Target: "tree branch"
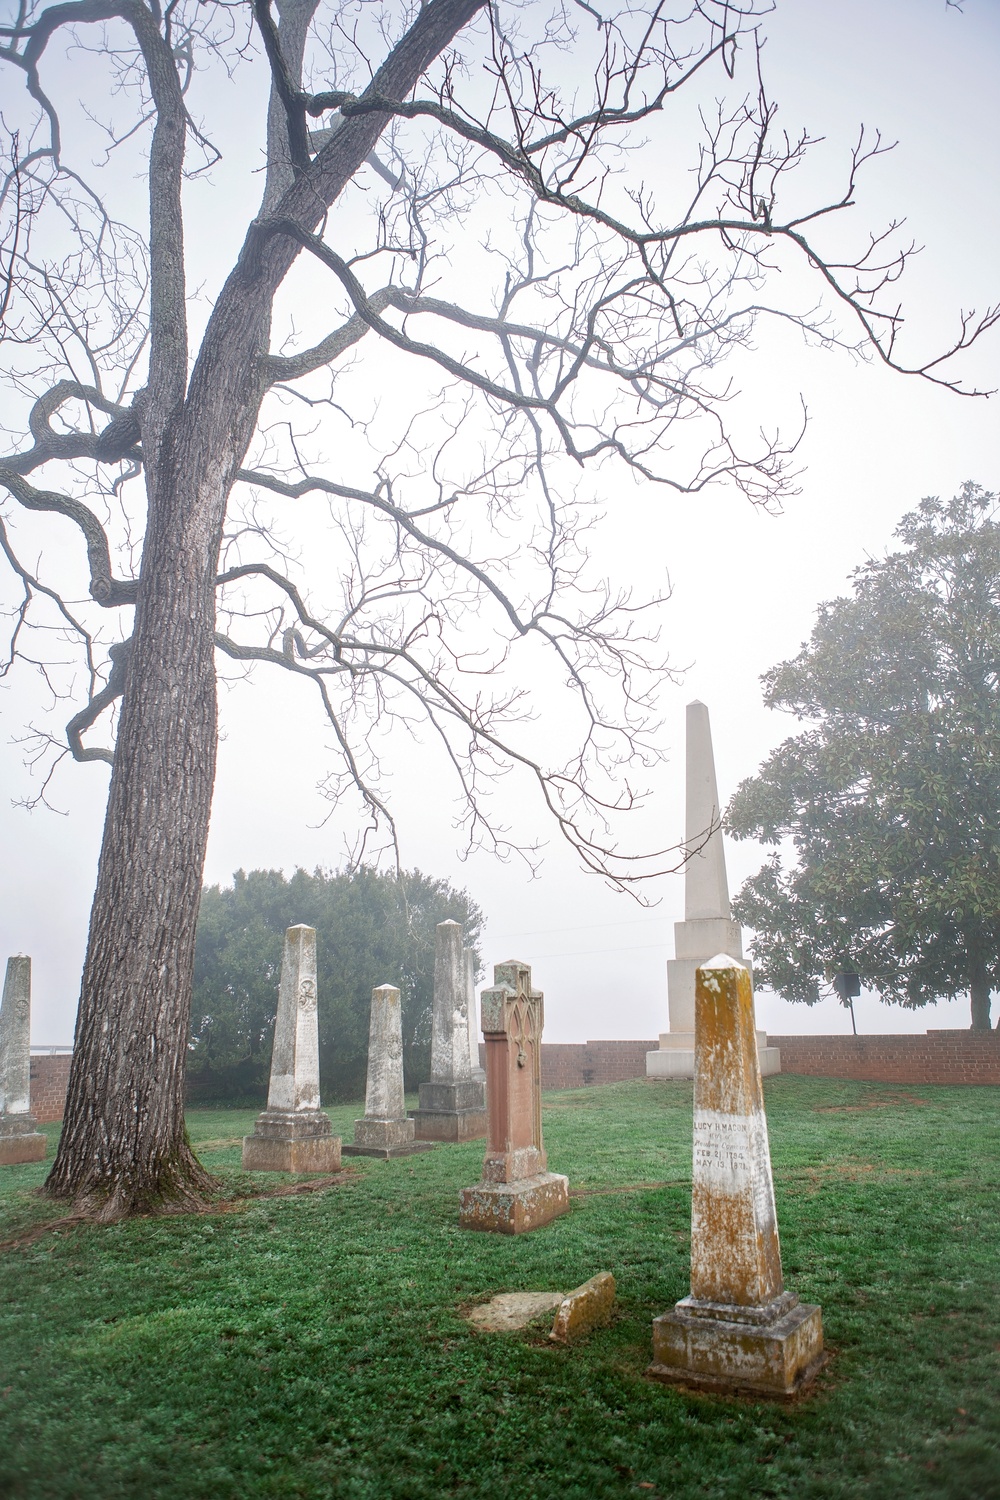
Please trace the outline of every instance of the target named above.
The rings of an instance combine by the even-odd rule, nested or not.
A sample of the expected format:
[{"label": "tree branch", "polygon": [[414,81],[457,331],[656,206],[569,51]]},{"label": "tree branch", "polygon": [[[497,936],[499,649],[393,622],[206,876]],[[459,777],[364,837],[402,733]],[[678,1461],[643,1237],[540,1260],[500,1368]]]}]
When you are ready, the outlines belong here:
[{"label": "tree branch", "polygon": [[55,492],[37,489],[10,468],[0,465],[0,482],[21,505],[30,510],[55,512],[74,522],[82,532],[86,543],[90,574],[90,594],[95,601],[105,607],[115,607],[134,603],[137,597],[138,581],[117,579],[113,576],[108,540],[104,530],[94,513],[78,499]]}]

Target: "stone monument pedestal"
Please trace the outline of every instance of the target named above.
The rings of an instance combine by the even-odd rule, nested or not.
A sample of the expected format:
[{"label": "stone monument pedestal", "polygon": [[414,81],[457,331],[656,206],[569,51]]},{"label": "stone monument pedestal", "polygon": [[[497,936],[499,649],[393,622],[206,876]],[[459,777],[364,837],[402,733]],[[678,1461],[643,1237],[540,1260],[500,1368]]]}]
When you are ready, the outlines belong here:
[{"label": "stone monument pedestal", "polygon": [[653,1320],[653,1361],[646,1374],[655,1380],[710,1392],[756,1394],[790,1400],[809,1384],[824,1361],[820,1306],[800,1303],[795,1294],[786,1294],[773,1302],[768,1322],[761,1318],[769,1309],[700,1305],[690,1298],[682,1299],[673,1309]]},{"label": "stone monument pedestal", "polygon": [[0,1165],[12,1165],[39,1161],[45,1159],[47,1148],[47,1137],[37,1129],[37,1121],[29,1114],[12,1115],[0,1113]]},{"label": "stone monument pedestal", "polygon": [[484,1084],[475,1078],[470,1079],[452,1083],[432,1081],[419,1085],[419,1108],[411,1118],[418,1140],[430,1142],[460,1142],[484,1137],[487,1132],[487,1123]]},{"label": "stone monument pedestal", "polygon": [[431,1141],[416,1141],[414,1137],[414,1123],[412,1119],[378,1119],[365,1116],[355,1121],[355,1137],[353,1143],[341,1145],[342,1156],[367,1156],[385,1160],[434,1149],[436,1143]]},{"label": "stone monument pedestal", "polygon": [[523,1233],[536,1228],[567,1212],[569,1208],[568,1176],[545,1172],[514,1183],[480,1183],[463,1190],[460,1195],[460,1221],[463,1228],[511,1234]]},{"label": "stone monument pedestal", "polygon": [[[646,1077],[693,1079],[695,1066],[694,1031],[687,1033],[664,1032],[660,1034],[658,1049],[646,1053]],[[759,1067],[762,1077],[781,1073],[781,1056],[779,1048],[769,1045],[766,1032],[757,1030],[756,1037]]]},{"label": "stone monument pedestal", "polygon": [[291,1111],[267,1109],[257,1117],[252,1135],[245,1137],[243,1142],[242,1165],[245,1171],[271,1171],[295,1173],[330,1173],[338,1171],[341,1165],[341,1138],[333,1136],[330,1120],[323,1111]]},{"label": "stone monument pedestal", "polygon": [[569,1211],[568,1177],[548,1171],[541,1126],[540,1048],[543,1025],[543,995],[531,988],[531,969],[517,960],[494,966],[495,987],[482,993],[482,1023],[486,1044],[487,1099],[489,1108],[488,1135],[481,1180],[460,1193],[460,1224],[463,1228],[509,1234],[526,1233]]}]

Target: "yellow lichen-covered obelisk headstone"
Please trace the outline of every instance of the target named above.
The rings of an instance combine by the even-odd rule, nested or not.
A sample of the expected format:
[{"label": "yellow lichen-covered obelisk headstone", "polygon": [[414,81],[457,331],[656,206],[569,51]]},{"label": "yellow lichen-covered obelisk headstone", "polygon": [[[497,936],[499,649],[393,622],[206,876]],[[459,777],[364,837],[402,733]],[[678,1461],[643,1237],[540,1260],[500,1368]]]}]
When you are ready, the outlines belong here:
[{"label": "yellow lichen-covered obelisk headstone", "polygon": [[715,1391],[744,1391],[779,1397],[794,1395],[811,1379],[822,1362],[821,1308],[800,1303],[796,1294],[784,1291],[766,1122],[754,1024],[752,985],[747,967],[724,953],[698,968],[696,975],[691,1294],[653,1322],[654,1361],[647,1372],[656,1379]]}]

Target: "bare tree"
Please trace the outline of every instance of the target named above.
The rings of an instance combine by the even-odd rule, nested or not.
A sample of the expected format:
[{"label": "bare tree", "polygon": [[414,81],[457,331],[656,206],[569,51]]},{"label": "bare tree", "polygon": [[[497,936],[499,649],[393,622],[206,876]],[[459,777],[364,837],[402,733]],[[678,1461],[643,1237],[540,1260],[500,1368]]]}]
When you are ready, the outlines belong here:
[{"label": "bare tree", "polygon": [[[380,772],[388,724],[437,737],[463,802],[468,840],[510,847],[483,797],[490,778],[514,766],[525,775],[587,867],[623,885],[658,865],[620,853],[613,818],[633,804],[629,769],[655,751],[652,635],[628,594],[590,580],[580,479],[594,465],[689,495],[725,481],[767,506],[789,491],[796,438],[740,438],[724,363],[765,316],[793,321],[814,337],[866,350],[892,367],[958,388],[946,364],[997,318],[965,318],[951,350],[906,367],[894,287],[908,255],[889,226],[847,263],[826,253],[827,225],[851,203],[858,171],[885,146],[862,132],[835,200],[804,205],[788,183],[811,141],[779,133],[760,70],[758,2],[624,6],[431,0],[423,5],[314,0],[228,0],[68,0],[42,8],[22,0],[15,21],[0,30],[0,62],[23,75],[24,98],[8,107],[11,164],[2,187],[1,307],[15,409],[0,484],[8,499],[0,544],[18,585],[7,662],[33,661],[58,695],[79,692],[63,648],[72,643],[89,691],[65,728],[68,753],[112,766],[63,1137],[47,1187],[107,1219],[150,1206],[189,1206],[210,1183],[183,1139],[182,1091],[195,929],[215,768],[218,664],[269,665],[300,677],[318,694],[340,753],[327,792],[357,794],[365,811],[359,851],[396,838]],[[196,204],[205,178],[219,195],[216,222],[228,229],[254,179],[211,144],[236,97],[229,78],[258,81],[264,56],[270,70],[263,198],[217,295],[198,291],[215,229]],[[531,756],[523,656],[563,688],[574,745],[557,764]],[[30,511],[77,529],[87,550],[86,598],[57,565],[29,564]],[[813,311],[770,300],[771,269],[796,261],[817,284]],[[69,111],[75,141],[107,140],[104,160],[87,164],[63,127]],[[146,177],[147,224],[130,201],[136,163]],[[80,76],[93,82],[89,120],[73,110]],[[84,741],[102,720],[114,751]]]}]

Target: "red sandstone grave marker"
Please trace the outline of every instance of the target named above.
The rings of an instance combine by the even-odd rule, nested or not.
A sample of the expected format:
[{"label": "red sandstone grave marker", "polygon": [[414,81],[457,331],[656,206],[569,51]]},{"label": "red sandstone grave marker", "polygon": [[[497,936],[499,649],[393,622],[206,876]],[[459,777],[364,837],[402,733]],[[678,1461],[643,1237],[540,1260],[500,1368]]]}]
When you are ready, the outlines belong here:
[{"label": "red sandstone grave marker", "polygon": [[460,1224],[466,1228],[513,1234],[533,1230],[569,1210],[568,1177],[547,1171],[547,1158],[542,1141],[540,1055],[543,1024],[543,995],[532,988],[530,966],[514,960],[494,966],[494,988],[481,992],[482,1027],[486,1043],[487,1144],[481,1182],[461,1192]]}]

